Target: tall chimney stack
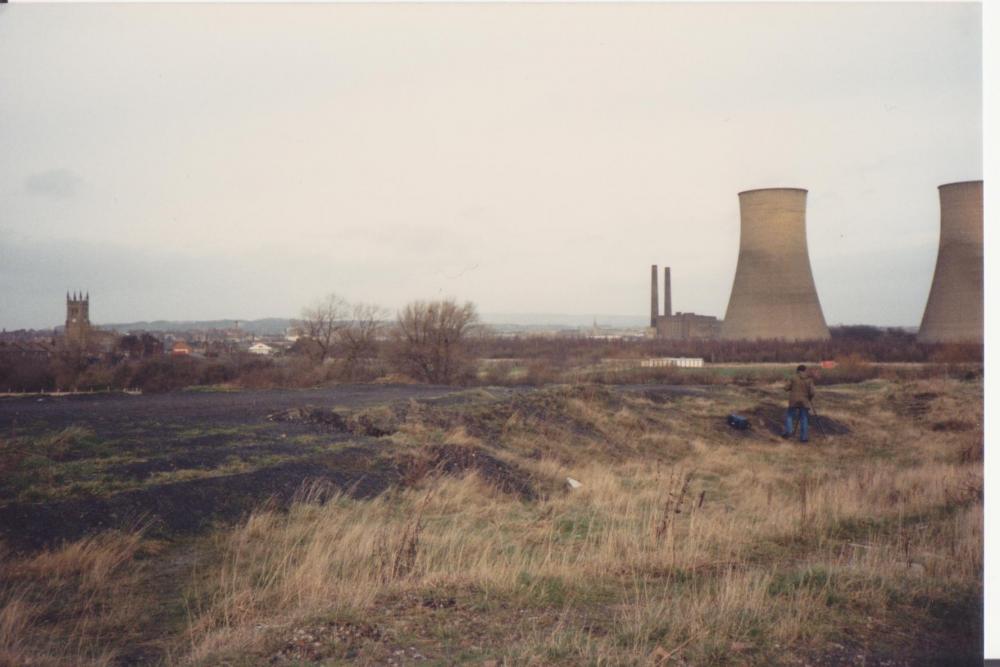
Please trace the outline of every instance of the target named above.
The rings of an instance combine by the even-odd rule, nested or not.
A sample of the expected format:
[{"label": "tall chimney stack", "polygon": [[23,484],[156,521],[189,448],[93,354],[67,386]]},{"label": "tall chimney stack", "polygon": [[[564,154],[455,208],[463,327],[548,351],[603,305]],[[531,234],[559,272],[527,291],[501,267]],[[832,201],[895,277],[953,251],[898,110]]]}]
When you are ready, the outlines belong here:
[{"label": "tall chimney stack", "polygon": [[664,315],[669,316],[673,314],[672,308],[671,287],[670,267],[664,267]]},{"label": "tall chimney stack", "polygon": [[658,278],[658,266],[654,264],[651,268],[651,313],[650,326],[655,328],[659,314]]}]

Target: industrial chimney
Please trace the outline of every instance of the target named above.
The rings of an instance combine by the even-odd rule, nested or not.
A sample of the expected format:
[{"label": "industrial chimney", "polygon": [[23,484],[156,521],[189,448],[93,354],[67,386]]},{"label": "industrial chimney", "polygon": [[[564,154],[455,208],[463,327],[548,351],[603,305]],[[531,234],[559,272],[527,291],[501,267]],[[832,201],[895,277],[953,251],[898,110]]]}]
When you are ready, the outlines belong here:
[{"label": "industrial chimney", "polygon": [[658,267],[654,264],[651,268],[651,313],[650,326],[654,328],[656,327],[659,314],[658,281]]},{"label": "industrial chimney", "polygon": [[672,306],[671,291],[670,268],[665,266],[664,271],[664,315],[669,316],[673,315]]},{"label": "industrial chimney", "polygon": [[807,190],[795,188],[773,188],[739,192],[741,224],[739,256],[731,296],[721,330],[721,338],[731,340],[777,339],[794,340],[827,340],[830,335],[820,306],[811,271],[806,240],[805,214]]},{"label": "industrial chimney", "polygon": [[938,188],[941,208],[939,249],[932,284],[917,339],[926,343],[949,342],[983,342],[983,181],[971,181],[942,185]]}]

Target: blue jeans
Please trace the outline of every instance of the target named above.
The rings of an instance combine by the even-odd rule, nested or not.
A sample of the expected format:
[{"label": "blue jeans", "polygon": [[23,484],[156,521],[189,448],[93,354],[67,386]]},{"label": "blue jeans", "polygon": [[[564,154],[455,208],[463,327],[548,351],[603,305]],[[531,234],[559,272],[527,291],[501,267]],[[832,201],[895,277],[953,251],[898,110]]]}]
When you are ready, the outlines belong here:
[{"label": "blue jeans", "polygon": [[808,440],[808,417],[809,409],[802,407],[789,407],[786,412],[785,425],[785,435],[790,436],[794,435],[793,419],[797,419],[801,427],[801,434],[800,439],[804,442]]}]

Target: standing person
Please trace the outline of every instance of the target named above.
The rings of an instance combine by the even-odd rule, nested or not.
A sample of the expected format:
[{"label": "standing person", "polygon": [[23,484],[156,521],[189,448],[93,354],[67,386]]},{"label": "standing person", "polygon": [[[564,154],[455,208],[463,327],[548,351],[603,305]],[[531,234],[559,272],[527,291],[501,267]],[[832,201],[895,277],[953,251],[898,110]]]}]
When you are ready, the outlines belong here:
[{"label": "standing person", "polygon": [[782,437],[789,438],[793,436],[795,430],[793,422],[796,417],[800,427],[800,439],[803,443],[808,442],[808,416],[814,394],[814,384],[807,374],[807,369],[805,365],[798,365],[795,375],[786,382],[785,390],[789,392],[789,399],[785,422],[785,428]]}]

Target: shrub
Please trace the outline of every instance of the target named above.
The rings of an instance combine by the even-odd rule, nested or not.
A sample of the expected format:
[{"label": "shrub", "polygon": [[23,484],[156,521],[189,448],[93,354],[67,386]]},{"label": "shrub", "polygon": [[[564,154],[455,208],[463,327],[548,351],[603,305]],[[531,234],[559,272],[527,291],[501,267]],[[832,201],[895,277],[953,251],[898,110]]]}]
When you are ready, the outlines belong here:
[{"label": "shrub", "polygon": [[525,375],[521,380],[522,383],[527,385],[538,386],[557,383],[564,380],[564,370],[555,362],[547,360],[535,360],[528,364]]},{"label": "shrub", "polygon": [[837,365],[832,369],[825,369],[821,371],[816,379],[817,384],[853,383],[866,381],[879,376],[879,369],[860,354],[854,353],[835,359]]},{"label": "shrub", "polygon": [[140,388],[145,392],[163,392],[179,389],[197,384],[200,376],[198,360],[188,357],[157,357],[141,361],[135,367],[130,379],[130,385]]},{"label": "shrub", "polygon": [[396,326],[391,333],[392,343],[390,355],[396,370],[423,382],[445,384],[469,382],[475,378],[475,370],[466,344],[468,335],[479,320],[475,307],[470,301],[460,305],[452,299],[427,302],[419,301],[410,303],[398,314]]},{"label": "shrub", "polygon": [[0,391],[37,391],[55,388],[55,376],[51,364],[48,360],[41,361],[30,359],[9,358],[4,360],[0,360]]}]

